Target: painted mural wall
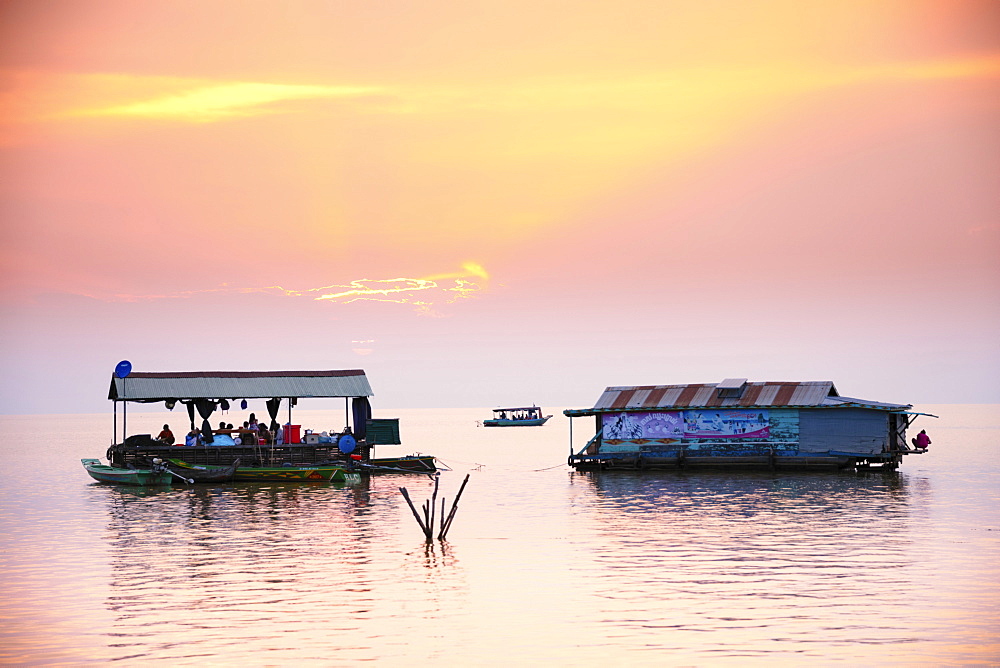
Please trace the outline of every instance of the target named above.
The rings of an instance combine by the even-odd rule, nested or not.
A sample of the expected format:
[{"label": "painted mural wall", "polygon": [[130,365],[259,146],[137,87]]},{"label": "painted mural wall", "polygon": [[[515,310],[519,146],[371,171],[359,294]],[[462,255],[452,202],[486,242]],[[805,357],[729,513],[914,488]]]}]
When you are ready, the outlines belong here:
[{"label": "painted mural wall", "polygon": [[770,410],[729,410],[700,410],[657,412],[626,412],[606,414],[602,416],[603,437],[605,441],[635,440],[690,439],[710,440],[723,439],[771,438]]},{"label": "painted mural wall", "polygon": [[799,411],[795,409],[701,409],[680,411],[627,411],[603,414],[600,423],[603,430],[600,448],[601,452],[643,452],[670,451],[683,444],[686,450],[722,455],[755,454],[773,451],[778,454],[793,454],[798,451],[799,431]]}]

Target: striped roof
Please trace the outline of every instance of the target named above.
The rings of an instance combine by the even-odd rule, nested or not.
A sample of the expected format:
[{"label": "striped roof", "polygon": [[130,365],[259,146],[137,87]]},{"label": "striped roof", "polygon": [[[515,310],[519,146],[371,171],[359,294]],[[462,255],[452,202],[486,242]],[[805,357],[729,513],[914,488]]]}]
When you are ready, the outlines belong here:
[{"label": "striped roof", "polygon": [[747,382],[741,397],[720,398],[716,384],[700,384],[624,387],[608,387],[594,406],[595,410],[619,410],[629,408],[635,409],[724,407],[803,406],[819,405],[829,395],[837,396],[836,389],[831,381],[812,382]]},{"label": "striped roof", "polygon": [[743,379],[728,379],[719,384],[699,384],[607,387],[592,409],[570,410],[563,412],[567,415],[578,416],[625,410],[662,410],[692,408],[710,408],[835,407],[861,407],[888,410],[908,409],[908,405],[888,404],[841,397],[832,381],[764,382],[747,382]]},{"label": "striped roof", "polygon": [[113,375],[109,393],[109,400],[146,402],[187,399],[301,398],[366,397],[373,395],[364,370],[347,370],[234,372],[135,372],[123,379]]}]

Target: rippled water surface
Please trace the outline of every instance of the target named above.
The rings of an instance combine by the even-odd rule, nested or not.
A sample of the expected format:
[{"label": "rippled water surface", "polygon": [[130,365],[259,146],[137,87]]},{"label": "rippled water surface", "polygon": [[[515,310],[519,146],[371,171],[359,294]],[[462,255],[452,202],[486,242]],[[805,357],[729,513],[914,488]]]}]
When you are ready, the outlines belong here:
[{"label": "rippled water surface", "polygon": [[[710,472],[579,474],[564,466],[569,447],[567,422],[559,413],[543,428],[486,429],[475,426],[490,410],[411,410],[382,413],[376,417],[400,417],[404,446],[384,446],[377,454],[434,453],[455,470],[441,476],[441,490],[449,505],[466,472],[472,473],[447,543],[428,547],[397,488],[405,485],[418,503],[429,497],[433,482],[425,476],[380,476],[354,484],[243,483],[160,490],[129,489],[93,483],[79,464],[80,457],[102,457],[111,437],[111,415],[3,416],[4,449],[0,511],[3,540],[0,662],[5,664],[342,665],[375,660],[381,665],[706,665],[823,663],[899,665],[996,664],[1000,659],[1000,550],[997,545],[1000,510],[1000,406],[920,406],[942,419],[920,418],[934,440],[931,454],[908,457],[898,475]],[[298,411],[301,423],[321,429],[340,426],[342,411]],[[167,413],[129,414],[130,433],[157,432]],[[575,421],[577,445],[586,440],[586,420]]]}]

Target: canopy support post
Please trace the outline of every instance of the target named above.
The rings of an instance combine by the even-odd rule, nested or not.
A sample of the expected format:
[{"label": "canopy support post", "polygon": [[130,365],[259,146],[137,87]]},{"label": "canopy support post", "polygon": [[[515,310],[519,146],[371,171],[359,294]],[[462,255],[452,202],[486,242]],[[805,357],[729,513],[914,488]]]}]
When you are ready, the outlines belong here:
[{"label": "canopy support post", "polygon": [[570,456],[574,455],[573,454],[573,420],[572,415],[569,420],[569,448]]}]

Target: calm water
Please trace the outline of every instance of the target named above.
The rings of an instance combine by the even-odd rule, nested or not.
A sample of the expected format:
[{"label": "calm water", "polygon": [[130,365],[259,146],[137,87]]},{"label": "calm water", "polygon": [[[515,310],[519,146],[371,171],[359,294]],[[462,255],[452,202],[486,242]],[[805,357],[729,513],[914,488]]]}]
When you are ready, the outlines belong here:
[{"label": "calm water", "polygon": [[[384,446],[379,454],[433,453],[452,466],[440,482],[449,504],[466,472],[472,473],[447,544],[427,547],[397,488],[405,485],[419,503],[429,497],[432,483],[423,476],[382,476],[356,484],[243,484],[144,491],[94,484],[79,464],[80,457],[102,457],[111,437],[111,415],[2,417],[4,447],[0,518],[3,537],[0,664],[75,665],[115,661],[128,665],[347,665],[369,660],[384,665],[711,665],[824,663],[898,665],[995,664],[1000,661],[1000,493],[1000,406],[922,406],[942,419],[920,418],[934,440],[931,454],[907,457],[899,474],[574,473],[564,465],[569,447],[567,421],[559,413],[543,428],[486,429],[475,426],[489,409],[376,411],[376,417],[400,417],[404,446]],[[342,411],[297,411],[298,422],[320,429],[342,426]],[[157,432],[168,412],[129,415],[130,433]],[[574,421],[577,444],[585,442],[590,420]]]}]

